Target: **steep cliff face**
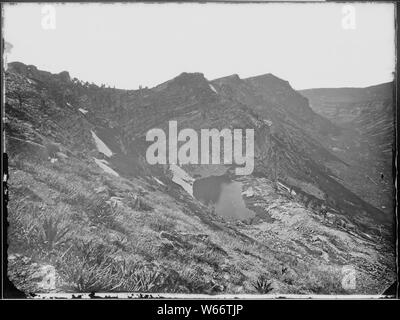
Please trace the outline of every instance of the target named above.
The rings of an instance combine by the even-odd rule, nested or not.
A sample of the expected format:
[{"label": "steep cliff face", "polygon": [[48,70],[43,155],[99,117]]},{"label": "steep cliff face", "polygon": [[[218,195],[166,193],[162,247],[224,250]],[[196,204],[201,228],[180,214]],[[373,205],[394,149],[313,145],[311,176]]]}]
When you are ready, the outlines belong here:
[{"label": "steep cliff face", "polygon": [[283,80],[271,74],[264,75],[250,78],[244,80],[256,88],[256,92],[273,103],[279,108],[283,109],[305,129],[322,135],[326,135],[330,134],[334,135],[339,133],[340,129],[329,121],[313,111],[310,107],[307,99],[300,94],[291,87],[288,81]]},{"label": "steep cliff face", "polygon": [[6,83],[7,99],[5,104],[6,114],[6,137],[15,143],[9,143],[10,149],[17,143],[22,143],[19,150],[24,151],[24,144],[27,148],[31,142],[38,143],[44,143],[52,141],[56,141],[64,145],[68,150],[81,151],[88,149],[92,146],[90,131],[91,125],[80,112],[76,112],[79,108],[72,106],[77,104],[77,97],[70,89],[72,85],[69,79],[66,79],[57,75],[51,76],[51,73],[40,72],[35,68],[25,66],[23,69],[20,64],[13,64],[7,74]]},{"label": "steep cliff face", "polygon": [[[273,281],[276,293],[341,293],[339,276],[342,264],[354,264],[360,271],[362,282],[358,292],[378,292],[392,280],[391,211],[383,212],[366,201],[350,181],[340,178],[351,170],[349,159],[334,151],[331,144],[349,134],[346,128],[320,116],[309,107],[308,100],[291,88],[289,83],[270,74],[243,80],[236,75],[210,81],[200,73],[184,73],[155,87],[136,90],[122,90],[86,83],[69,77],[67,73],[53,74],[19,63],[11,63],[6,75],[6,145],[10,160],[10,207],[12,228],[13,252],[26,255],[32,247],[24,239],[35,238],[41,250],[32,252],[37,259],[56,266],[59,273],[59,290],[72,285],[75,290],[83,290],[69,265],[86,265],[80,252],[85,248],[96,245],[108,248],[102,263],[86,271],[99,269],[98,275],[116,269],[127,273],[117,275],[128,282],[110,283],[108,289],[117,287],[123,291],[170,290],[174,292],[232,293],[259,292],[254,280],[265,271]],[[169,121],[177,121],[179,129],[255,129],[255,165],[253,174],[242,177],[233,174],[236,165],[150,165],[144,157],[149,143],[145,138],[148,129],[159,128],[168,133]],[[254,212],[254,217],[243,222],[228,222],[214,213],[211,207],[196,200],[192,195],[195,178],[223,175],[242,184],[246,207]],[[68,225],[69,241],[50,242],[34,236],[50,225],[57,228],[58,222],[44,220],[50,212],[61,217],[60,226]],[[368,120],[382,114],[382,109],[359,114],[358,120],[366,142],[374,141],[375,132]],[[165,285],[150,283],[141,288],[128,281],[149,272]],[[60,253],[70,249],[62,261],[49,254],[53,249]],[[289,264],[292,275],[286,274],[281,269],[280,264]],[[26,234],[27,227],[33,220],[36,231]],[[131,271],[124,269],[131,261],[138,261]],[[140,271],[134,278],[126,276],[135,268]],[[322,279],[320,274],[328,272],[332,279]],[[86,289],[90,288],[91,273],[87,275]],[[369,156],[372,160],[378,149],[371,149]],[[377,280],[377,275],[384,278],[382,285]],[[353,141],[352,135],[342,143]],[[321,216],[322,208],[329,212]],[[125,260],[123,269],[118,265]]]}]

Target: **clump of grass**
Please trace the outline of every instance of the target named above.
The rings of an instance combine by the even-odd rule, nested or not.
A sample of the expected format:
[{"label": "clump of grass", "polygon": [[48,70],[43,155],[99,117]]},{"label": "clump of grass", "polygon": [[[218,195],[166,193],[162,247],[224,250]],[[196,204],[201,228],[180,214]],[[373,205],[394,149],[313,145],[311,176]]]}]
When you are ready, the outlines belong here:
[{"label": "clump of grass", "polygon": [[263,274],[259,276],[256,281],[253,282],[252,285],[257,291],[257,292],[262,294],[266,294],[272,291],[273,290],[272,283],[268,278],[266,275]]},{"label": "clump of grass", "polygon": [[120,212],[118,208],[113,207],[109,204],[105,202],[102,198],[96,197],[91,197],[84,205],[84,209],[89,219],[93,224],[98,225],[102,225],[108,228],[113,229],[119,228],[116,219]]},{"label": "clump of grass", "polygon": [[8,230],[9,242],[13,247],[26,248],[33,247],[35,244],[35,224],[26,224],[23,220],[23,216],[19,211],[10,215],[9,222],[10,226]]},{"label": "clump of grass", "polygon": [[10,245],[10,249],[14,252],[18,252],[30,257],[43,258],[48,258],[50,254],[57,253],[57,250],[64,250],[69,239],[68,235],[71,230],[70,226],[65,218],[68,210],[66,206],[59,204],[54,207],[30,201],[29,195],[18,199],[19,200],[10,202],[9,211],[9,231],[8,238]]},{"label": "clump of grass", "polygon": [[45,168],[39,165],[36,169],[38,175],[37,180],[41,182],[45,183],[51,188],[61,193],[67,194],[69,193],[72,186],[71,182],[68,181],[65,177],[54,171],[54,170],[50,171]]},{"label": "clump of grass", "polygon": [[57,267],[70,288],[74,292],[160,292],[167,288],[170,283],[168,274],[161,269],[123,260],[118,260],[116,254],[118,249],[100,244],[93,241],[77,241],[69,252],[57,261]]},{"label": "clump of grass", "polygon": [[126,251],[127,249],[128,242],[126,237],[121,235],[117,235],[113,241],[112,239],[112,244],[119,249],[123,250],[121,251]]},{"label": "clump of grass", "polygon": [[132,195],[128,201],[128,206],[132,209],[140,211],[151,211],[153,210],[152,206],[147,203],[148,202],[144,200],[144,198],[139,195]]},{"label": "clump of grass", "polygon": [[161,270],[145,267],[144,269],[137,264],[128,264],[124,261],[119,264],[120,268],[120,274],[121,280],[119,284],[114,288],[121,291],[132,292],[154,292],[162,290],[167,285],[165,285],[167,277]]},{"label": "clump of grass", "polygon": [[14,168],[29,173],[35,173],[35,166],[36,162],[32,157],[28,162],[27,156],[19,153],[17,154],[13,154],[10,158],[9,164],[10,168]]},{"label": "clump of grass", "polygon": [[112,256],[114,252],[110,247],[106,247],[93,241],[84,241],[76,240],[74,243],[72,248],[57,260],[56,265],[58,269],[70,288],[75,292],[88,292],[111,291],[116,281],[116,279],[113,273],[112,265],[113,261]]},{"label": "clump of grass", "polygon": [[39,217],[41,213],[41,209],[36,203],[29,201],[27,197],[23,197],[17,201],[11,201],[8,208],[9,210],[8,220],[9,224],[8,234],[10,247],[18,251],[24,252],[38,247],[38,238],[37,225],[33,221]]},{"label": "clump of grass", "polygon": [[[215,286],[214,284],[208,281],[196,270],[185,268],[180,274],[180,278],[181,288],[185,288],[189,293],[211,293],[213,290]],[[179,284],[179,281],[174,283]],[[179,285],[178,288],[179,290]]]},{"label": "clump of grass", "polygon": [[70,231],[70,226],[63,226],[61,223],[62,217],[56,217],[50,216],[43,219],[41,226],[39,230],[39,240],[43,248],[48,251],[52,251],[55,247],[63,244],[67,242],[66,236]]},{"label": "clump of grass", "polygon": [[155,231],[157,232],[166,231],[170,232],[176,229],[176,221],[172,221],[174,220],[168,216],[161,214],[156,214],[158,215],[154,215],[148,216],[146,218],[146,224],[150,229]]},{"label": "clump of grass", "polygon": [[74,188],[73,188],[66,194],[60,194],[60,200],[64,202],[73,206],[78,206],[85,202],[86,200],[86,195],[83,191],[76,187]]},{"label": "clump of grass", "polygon": [[337,269],[332,267],[324,269],[314,268],[308,271],[307,277],[303,281],[303,288],[315,294],[345,294],[349,293],[342,287],[342,275],[340,270],[335,270]]},{"label": "clump of grass", "polygon": [[201,264],[205,264],[211,266],[214,270],[218,270],[221,264],[223,263],[224,257],[223,251],[219,250],[219,246],[208,244],[203,244],[195,246],[190,250],[188,252],[188,258],[196,262]]}]

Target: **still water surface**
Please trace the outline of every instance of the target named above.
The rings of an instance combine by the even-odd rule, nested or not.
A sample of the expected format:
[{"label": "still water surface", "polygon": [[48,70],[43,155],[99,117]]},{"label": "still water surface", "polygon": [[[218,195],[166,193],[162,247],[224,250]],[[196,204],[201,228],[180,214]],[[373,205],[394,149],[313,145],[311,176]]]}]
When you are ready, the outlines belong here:
[{"label": "still water surface", "polygon": [[193,193],[194,197],[205,204],[214,206],[216,213],[221,216],[229,220],[235,219],[239,220],[243,220],[254,217],[255,213],[245,207],[245,203],[242,197],[242,185],[240,182],[234,181],[225,176],[212,176],[207,178],[197,179],[193,185]]}]

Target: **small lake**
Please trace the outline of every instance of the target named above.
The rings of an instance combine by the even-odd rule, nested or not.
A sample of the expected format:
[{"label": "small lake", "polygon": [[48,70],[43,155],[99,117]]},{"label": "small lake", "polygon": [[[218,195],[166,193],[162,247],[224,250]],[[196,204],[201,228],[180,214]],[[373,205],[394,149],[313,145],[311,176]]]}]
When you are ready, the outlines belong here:
[{"label": "small lake", "polygon": [[197,179],[193,185],[193,194],[195,198],[207,205],[212,205],[215,209],[216,213],[228,220],[244,220],[255,216],[254,212],[246,208],[245,203],[242,197],[242,183],[235,181],[233,181],[226,176],[212,176],[207,178]]}]

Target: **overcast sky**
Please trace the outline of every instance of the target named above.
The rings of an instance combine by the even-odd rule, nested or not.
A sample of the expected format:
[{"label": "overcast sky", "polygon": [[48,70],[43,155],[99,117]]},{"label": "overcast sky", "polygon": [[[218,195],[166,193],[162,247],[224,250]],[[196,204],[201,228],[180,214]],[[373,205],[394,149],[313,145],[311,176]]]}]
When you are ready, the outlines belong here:
[{"label": "overcast sky", "polygon": [[344,4],[282,4],[224,4],[218,3],[196,4],[138,4],[65,4],[55,5],[55,29],[44,29],[42,25],[44,4],[28,4],[6,5],[3,13],[5,40],[14,45],[8,61],[20,61],[51,72],[69,71],[72,77],[98,84],[104,83],[118,88],[137,89],[139,85],[151,87],[170,79],[183,72],[202,72],[209,80],[236,73],[242,78],[267,73],[271,73],[290,82],[295,89],[323,87],[361,87],[390,81],[395,67],[394,22],[394,6],[390,4],[355,4],[355,29],[345,29],[342,24]]}]

